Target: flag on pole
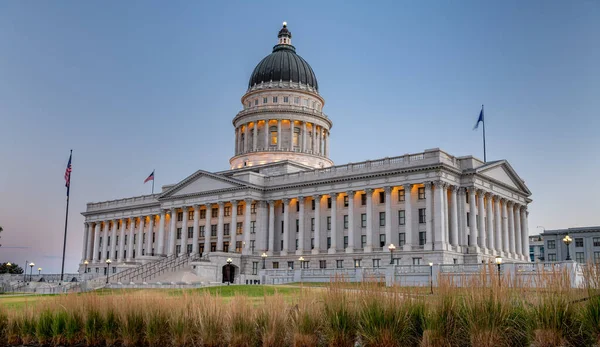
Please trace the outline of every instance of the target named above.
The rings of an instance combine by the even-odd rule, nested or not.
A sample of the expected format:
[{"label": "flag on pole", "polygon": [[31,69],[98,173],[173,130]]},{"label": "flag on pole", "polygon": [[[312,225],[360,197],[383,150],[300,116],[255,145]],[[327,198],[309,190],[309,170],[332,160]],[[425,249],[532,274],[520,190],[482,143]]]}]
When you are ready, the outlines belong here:
[{"label": "flag on pole", "polygon": [[144,184],[149,181],[154,181],[154,171],[145,179]]},{"label": "flag on pole", "polygon": [[482,109],[481,109],[479,117],[476,124],[473,129],[474,130],[478,129],[478,126],[480,122],[484,123],[484,117],[483,106]]},{"label": "flag on pole", "polygon": [[71,152],[66,170],[64,176],[65,182],[65,186],[67,189],[67,196],[69,196],[70,184],[70,179],[72,168],[71,159],[72,161],[72,154]]}]

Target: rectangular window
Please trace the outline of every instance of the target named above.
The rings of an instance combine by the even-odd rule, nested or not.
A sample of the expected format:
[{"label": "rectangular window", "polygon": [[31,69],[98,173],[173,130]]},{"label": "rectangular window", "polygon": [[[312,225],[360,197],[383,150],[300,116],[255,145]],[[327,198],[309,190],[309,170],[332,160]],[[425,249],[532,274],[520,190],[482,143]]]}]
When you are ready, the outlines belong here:
[{"label": "rectangular window", "polygon": [[211,242],[210,246],[210,250],[211,252],[215,252],[216,250],[216,242]]},{"label": "rectangular window", "polygon": [[327,230],[330,231],[331,229],[331,218],[329,215],[327,218]]},{"label": "rectangular window", "polygon": [[344,203],[344,207],[348,207],[349,200],[349,196],[347,194],[346,197],[345,195],[343,199]]},{"label": "rectangular window", "polygon": [[331,247],[331,237],[327,237],[327,249],[330,249]]},{"label": "rectangular window", "polygon": [[367,201],[367,197],[366,194],[362,193],[364,194],[361,194],[361,205],[364,206],[365,206]]},{"label": "rectangular window", "polygon": [[[556,254],[548,254],[548,261],[556,261]],[[599,252],[594,252],[597,253]]]},{"label": "rectangular window", "polygon": [[366,219],[367,215],[365,214],[361,214],[361,228],[366,228],[367,226],[367,217]]},{"label": "rectangular window", "polygon": [[361,259],[354,259],[354,267],[356,268],[360,268],[361,266]]},{"label": "rectangular window", "polygon": [[289,270],[293,270],[294,268],[294,262],[292,261],[288,261],[288,268]]},{"label": "rectangular window", "polygon": [[217,218],[218,216],[218,208],[212,208],[211,211],[211,217],[213,218]]},{"label": "rectangular window", "polygon": [[421,265],[421,258],[413,258],[413,265]]},{"label": "rectangular window", "polygon": [[399,233],[399,246],[402,247],[404,246],[406,242],[405,237],[405,233]]},{"label": "rectangular window", "polygon": [[593,240],[593,246],[596,247],[600,247],[600,237],[594,237]]},{"label": "rectangular window", "polygon": [[300,102],[300,101],[299,97],[294,97],[294,102],[295,104],[299,104]]},{"label": "rectangular window", "polygon": [[223,252],[227,253],[228,251],[229,253],[229,243],[228,241],[224,241],[223,244]]},{"label": "rectangular window", "polygon": [[373,268],[379,268],[380,266],[380,259],[373,259]]},{"label": "rectangular window", "polygon": [[268,98],[267,97],[263,97],[263,104],[266,104],[268,102]]},{"label": "rectangular window", "polygon": [[299,209],[300,205],[299,200],[296,204],[296,212],[299,212]]},{"label": "rectangular window", "polygon": [[315,229],[315,218],[311,218],[311,231],[314,231]]},{"label": "rectangular window", "polygon": [[256,228],[256,221],[251,221],[250,224],[250,232],[251,234],[255,234]]},{"label": "rectangular window", "polygon": [[380,234],[380,247],[384,247],[386,243],[386,235],[384,234]]},{"label": "rectangular window", "polygon": [[202,209],[204,210],[200,210],[200,219],[204,219],[202,220],[206,219],[206,210]]},{"label": "rectangular window", "polygon": [[419,212],[419,223],[422,224],[426,223],[426,209],[424,208],[418,210]]},{"label": "rectangular window", "polygon": [[229,217],[231,214],[231,207],[229,206],[225,206],[224,209],[224,215],[225,217]]},{"label": "rectangular window", "polygon": [[243,215],[244,210],[243,209],[243,205],[238,205],[237,208],[237,215],[239,216]]},{"label": "rectangular window", "polygon": [[252,262],[252,275],[257,275],[258,273],[258,262]]},{"label": "rectangular window", "polygon": [[124,240],[124,244],[127,245],[128,243],[128,235],[125,235]]},{"label": "rectangular window", "polygon": [[425,198],[425,188],[423,187],[419,187],[418,190],[418,199],[420,200],[424,200]]},{"label": "rectangular window", "polygon": [[236,241],[235,245],[236,249],[237,254],[242,252],[242,241]]},{"label": "rectangular window", "polygon": [[238,235],[242,235],[243,231],[243,222],[237,222],[236,229],[236,234]]},{"label": "rectangular window", "polygon": [[314,238],[311,238],[311,250],[314,249]]},{"label": "rectangular window", "polygon": [[576,252],[575,257],[576,262],[580,263],[584,263],[585,261],[584,256],[584,252]]},{"label": "rectangular window", "polygon": [[253,252],[254,252],[255,248],[255,240],[250,240],[250,251]]},{"label": "rectangular window", "polygon": [[584,247],[584,242],[583,238],[575,238],[575,247]]},{"label": "rectangular window", "polygon": [[205,226],[199,226],[199,237],[205,237]]},{"label": "rectangular window", "polygon": [[193,227],[188,227],[187,234],[188,239],[194,238],[193,237]]},{"label": "rectangular window", "polygon": [[[99,238],[99,247],[102,247],[102,241],[103,239],[101,235]],[[134,244],[135,242],[135,238],[137,235],[138,234],[134,234]]]},{"label": "rectangular window", "polygon": [[295,239],[295,250],[298,250],[299,248],[299,240],[297,239]]},{"label": "rectangular window", "polygon": [[343,268],[343,260],[336,260],[336,268]]},{"label": "rectangular window", "polygon": [[177,221],[183,221],[183,212],[178,212],[177,217]]},{"label": "rectangular window", "polygon": [[277,103],[278,101],[278,97],[277,96],[273,96],[272,101],[273,103]]},{"label": "rectangular window", "polygon": [[328,197],[327,200],[327,208],[330,209],[331,209],[331,197]]},{"label": "rectangular window", "polygon": [[405,200],[405,193],[406,193],[404,189],[400,190],[398,190],[398,201],[400,202],[404,202]]},{"label": "rectangular window", "polygon": [[365,248],[367,242],[367,238],[366,235],[361,235],[361,247],[364,248]]},{"label": "rectangular window", "polygon": [[284,96],[283,98],[283,102],[286,103],[290,102],[289,101],[289,100],[288,96]]},{"label": "rectangular window", "polygon": [[213,237],[217,236],[217,225],[211,225],[211,237]]},{"label": "rectangular window", "polygon": [[344,236],[344,240],[343,238],[344,244],[344,249],[348,247],[348,236]]},{"label": "rectangular window", "polygon": [[275,269],[279,269],[279,262],[273,262],[272,264],[272,268]]},{"label": "rectangular window", "polygon": [[255,99],[254,102],[255,105],[258,105],[258,99]]},{"label": "rectangular window", "polygon": [[347,230],[348,228],[348,215],[344,215],[343,217],[344,229]]},{"label": "rectangular window", "polygon": [[384,191],[380,191],[379,194],[379,203],[381,204],[385,203],[385,193]]},{"label": "rectangular window", "polygon": [[[111,243],[111,236],[108,236],[107,239],[107,245],[110,245]],[[146,236],[146,234],[143,234],[144,238],[144,242],[145,242]]]},{"label": "rectangular window", "polygon": [[316,205],[316,201],[314,198],[311,202],[311,207],[314,212]]},{"label": "rectangular window", "polygon": [[405,210],[400,210],[399,209],[398,214],[399,225],[405,225]]},{"label": "rectangular window", "polygon": [[319,268],[321,269],[325,269],[326,267],[326,260],[320,260],[319,263]]},{"label": "rectangular window", "polygon": [[296,224],[295,222],[296,228],[296,233],[300,232],[299,231],[299,219],[297,219],[295,220]]},{"label": "rectangular window", "polygon": [[304,99],[304,106],[308,107],[309,105],[309,100],[308,99]]},{"label": "rectangular window", "polygon": [[[176,254],[181,254],[181,245],[176,245]],[[133,252],[134,256],[135,254],[135,249]]]},{"label": "rectangular window", "polygon": [[[178,240],[182,239],[181,238],[182,230],[182,228],[177,228],[177,235],[176,235]],[[137,235],[134,235],[134,243],[135,241],[135,236]]]},{"label": "rectangular window", "polygon": [[229,236],[230,234],[230,223],[225,223],[224,226],[224,236]]},{"label": "rectangular window", "polygon": [[[555,249],[556,247],[555,240],[548,240],[548,247],[546,248],[551,249]],[[596,244],[595,239],[597,238],[594,238],[594,246],[596,246]]]},{"label": "rectangular window", "polygon": [[186,247],[187,254],[191,254],[192,253],[193,245],[189,244]]},{"label": "rectangular window", "polygon": [[188,213],[188,219],[189,221],[193,221],[194,219],[194,213]]},{"label": "rectangular window", "polygon": [[379,226],[385,226],[386,220],[385,212],[380,212],[379,215]]},{"label": "rectangular window", "polygon": [[285,204],[283,204],[281,205],[282,209],[281,213],[285,213]]},{"label": "rectangular window", "polygon": [[426,232],[419,232],[419,244],[420,246],[424,246],[426,243]]},{"label": "rectangular window", "polygon": [[251,206],[251,214],[256,214],[256,203],[252,203]]},{"label": "rectangular window", "polygon": [[466,215],[466,222],[468,228],[470,225],[470,213],[468,212],[466,213],[467,217]]},{"label": "rectangular window", "polygon": [[[600,262],[600,252],[594,252],[594,262],[595,264],[599,264]],[[549,256],[550,258],[550,255]],[[555,255],[554,256],[555,258]]]}]

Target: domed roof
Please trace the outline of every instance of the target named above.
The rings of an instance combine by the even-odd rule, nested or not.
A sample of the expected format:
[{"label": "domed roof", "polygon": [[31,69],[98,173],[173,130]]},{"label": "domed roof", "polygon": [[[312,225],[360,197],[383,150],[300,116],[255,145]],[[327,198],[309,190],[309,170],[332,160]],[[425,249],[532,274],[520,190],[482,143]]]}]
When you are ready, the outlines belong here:
[{"label": "domed roof", "polygon": [[318,83],[314,72],[311,67],[303,58],[296,54],[295,47],[291,45],[291,33],[287,28],[286,22],[278,34],[279,42],[273,49],[272,53],[261,60],[254,70],[250,78],[248,87],[249,89],[256,84],[281,81],[288,82],[289,81],[311,86],[318,91]]}]

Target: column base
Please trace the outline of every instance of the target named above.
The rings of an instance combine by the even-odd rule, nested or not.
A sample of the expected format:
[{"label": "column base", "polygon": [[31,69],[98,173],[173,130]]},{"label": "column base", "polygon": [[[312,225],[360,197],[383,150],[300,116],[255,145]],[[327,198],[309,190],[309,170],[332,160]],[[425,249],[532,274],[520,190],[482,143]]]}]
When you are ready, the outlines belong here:
[{"label": "column base", "polygon": [[354,248],[347,247],[345,250],[345,253],[354,253]]},{"label": "column base", "polygon": [[365,246],[363,250],[364,253],[372,253],[373,249],[373,247],[371,246]]},{"label": "column base", "polygon": [[336,254],[336,249],[334,248],[329,248],[328,250],[328,254]]},{"label": "column base", "polygon": [[288,255],[288,251],[285,250],[281,250],[280,252],[280,256],[286,256]]},{"label": "column base", "polygon": [[317,255],[321,252],[320,251],[319,249],[313,249],[312,251],[311,249],[311,254],[316,255]]},{"label": "column base", "polygon": [[304,254],[304,251],[302,250],[297,250],[296,249],[295,254],[300,256]]},{"label": "column base", "polygon": [[412,251],[412,245],[409,244],[405,244],[402,249],[404,251]]},{"label": "column base", "polygon": [[434,249],[437,250],[448,250],[448,244],[444,242],[436,242],[435,245]]}]

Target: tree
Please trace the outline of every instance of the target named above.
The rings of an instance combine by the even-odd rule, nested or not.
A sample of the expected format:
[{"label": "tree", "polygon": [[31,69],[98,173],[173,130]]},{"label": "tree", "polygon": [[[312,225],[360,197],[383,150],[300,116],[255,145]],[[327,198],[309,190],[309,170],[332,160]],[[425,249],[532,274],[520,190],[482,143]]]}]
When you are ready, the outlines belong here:
[{"label": "tree", "polygon": [[12,262],[10,266],[6,265],[9,263],[1,263],[0,266],[0,274],[7,274],[5,273],[14,274],[23,274],[23,269],[18,265]]}]

